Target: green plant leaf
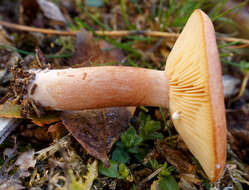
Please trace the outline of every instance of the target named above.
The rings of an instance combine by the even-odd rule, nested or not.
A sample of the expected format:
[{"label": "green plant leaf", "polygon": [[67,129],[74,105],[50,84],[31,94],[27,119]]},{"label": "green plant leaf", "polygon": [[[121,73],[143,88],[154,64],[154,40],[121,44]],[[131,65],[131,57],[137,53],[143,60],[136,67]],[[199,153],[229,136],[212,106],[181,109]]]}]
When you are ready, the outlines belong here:
[{"label": "green plant leaf", "polygon": [[130,157],[128,152],[123,149],[119,147],[116,147],[113,152],[112,155],[112,160],[122,163],[127,163],[129,161]]},{"label": "green plant leaf", "polygon": [[136,154],[134,154],[134,155],[137,161],[138,160],[142,165],[144,163],[144,159],[148,153],[149,153],[150,149],[149,145],[145,146],[143,144],[143,147],[139,148]]},{"label": "green plant leaf", "polygon": [[175,167],[167,167],[167,163],[164,163],[162,171],[159,174],[159,190],[180,190],[180,189],[176,181],[172,175],[171,177],[171,172],[175,170]]},{"label": "green plant leaf", "polygon": [[159,184],[159,190],[180,190],[180,189],[176,181],[173,176],[169,175],[168,176],[161,178],[160,177]]},{"label": "green plant leaf", "polygon": [[123,178],[127,178],[129,174],[129,170],[128,169],[124,163],[121,163],[119,166],[119,172]]},{"label": "green plant leaf", "polygon": [[128,178],[129,174],[129,171],[127,167],[124,163],[119,163],[115,161],[111,160],[110,161],[110,166],[109,168],[105,168],[102,163],[100,163],[99,170],[99,172],[103,175],[114,178],[123,179],[124,179]]},{"label": "green plant leaf", "polygon": [[151,117],[149,115],[147,116],[142,112],[141,111],[139,115],[140,125],[140,131],[139,135],[143,138],[144,141],[147,140],[162,139],[163,137],[163,135],[161,133],[157,132],[155,132],[161,128],[161,123],[158,121],[151,120]]},{"label": "green plant leaf", "polygon": [[99,170],[99,172],[103,175],[114,178],[123,179],[123,178],[119,173],[118,169],[119,167],[119,163],[115,161],[111,160],[110,161],[110,166],[109,168],[105,168],[103,165],[103,163],[100,163]]},{"label": "green plant leaf", "polygon": [[150,159],[149,162],[151,166],[154,171],[160,168],[161,166],[162,168],[162,164],[159,164],[157,160],[154,160]]},{"label": "green plant leaf", "polygon": [[126,148],[131,149],[134,147],[139,146],[142,142],[143,140],[144,139],[136,134],[136,129],[135,131],[134,127],[129,127],[128,130],[121,135],[121,141],[124,145]]}]

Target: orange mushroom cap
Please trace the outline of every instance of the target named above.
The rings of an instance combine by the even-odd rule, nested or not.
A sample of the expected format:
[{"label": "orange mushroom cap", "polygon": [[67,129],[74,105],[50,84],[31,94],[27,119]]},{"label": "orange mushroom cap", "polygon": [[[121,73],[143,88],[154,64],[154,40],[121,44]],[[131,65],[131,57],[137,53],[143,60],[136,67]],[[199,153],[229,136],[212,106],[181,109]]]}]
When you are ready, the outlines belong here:
[{"label": "orange mushroom cap", "polygon": [[226,125],[224,99],[222,81],[221,66],[216,41],[214,28],[208,16],[200,10],[196,10],[189,19],[182,32],[176,42],[167,60],[165,69],[169,87],[169,107],[173,118],[173,122],[177,130],[192,153],[198,160],[211,181],[216,181],[222,174],[225,166],[226,154]]}]

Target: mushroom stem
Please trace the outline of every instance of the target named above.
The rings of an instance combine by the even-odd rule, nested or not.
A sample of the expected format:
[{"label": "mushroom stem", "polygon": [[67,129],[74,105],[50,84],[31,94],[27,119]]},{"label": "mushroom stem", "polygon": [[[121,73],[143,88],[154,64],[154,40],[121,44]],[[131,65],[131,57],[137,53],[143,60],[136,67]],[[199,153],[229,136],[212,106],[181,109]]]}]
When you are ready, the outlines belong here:
[{"label": "mushroom stem", "polygon": [[73,110],[90,109],[117,106],[155,106],[168,107],[168,82],[165,71],[159,71],[141,68],[117,66],[102,66],[100,67],[91,67],[57,70],[53,70],[35,71],[35,80],[30,83],[28,90],[28,97],[44,107],[57,110]]}]

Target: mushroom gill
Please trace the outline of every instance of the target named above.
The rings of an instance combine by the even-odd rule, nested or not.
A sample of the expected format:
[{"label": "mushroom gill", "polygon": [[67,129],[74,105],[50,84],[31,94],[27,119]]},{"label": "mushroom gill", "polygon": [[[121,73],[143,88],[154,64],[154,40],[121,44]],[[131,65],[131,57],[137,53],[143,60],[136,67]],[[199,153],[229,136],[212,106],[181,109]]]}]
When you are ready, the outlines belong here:
[{"label": "mushroom gill", "polygon": [[[218,150],[217,143],[221,142],[224,150],[225,142],[223,137],[217,137],[216,130],[216,124],[213,118],[216,113],[225,121],[225,117],[224,113],[216,112],[213,105],[213,97],[216,96],[211,89],[210,83],[216,82],[221,83],[219,79],[216,81],[210,78],[209,71],[210,73],[210,64],[220,64],[218,59],[216,60],[212,60],[212,55],[206,48],[217,48],[217,46],[209,47],[207,41],[211,39],[206,39],[207,35],[204,34],[207,32],[213,32],[213,27],[211,23],[201,11],[197,10],[192,15],[185,26],[167,60],[166,67],[166,74],[168,78],[169,92],[169,106],[171,114],[178,113],[179,115],[179,119],[173,119],[173,122],[177,130],[188,147],[193,154],[199,161],[203,167],[209,178],[213,181],[219,177],[224,166],[225,154],[223,150],[222,154],[223,158],[220,158]],[[221,99],[220,105],[224,107],[224,101]],[[221,88],[222,93],[222,88],[219,83],[216,88]],[[220,74],[219,69],[217,74]],[[225,127],[227,125],[223,123]]]}]

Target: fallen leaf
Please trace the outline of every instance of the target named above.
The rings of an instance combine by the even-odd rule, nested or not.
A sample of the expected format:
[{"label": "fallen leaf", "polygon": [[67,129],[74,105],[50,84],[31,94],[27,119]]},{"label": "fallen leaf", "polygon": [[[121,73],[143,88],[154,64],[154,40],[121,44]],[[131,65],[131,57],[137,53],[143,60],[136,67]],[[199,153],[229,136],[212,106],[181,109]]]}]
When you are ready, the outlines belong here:
[{"label": "fallen leaf", "polygon": [[150,160],[156,160],[160,155],[157,151],[156,149],[152,149],[145,157],[143,161],[145,163],[143,164],[147,164]]},{"label": "fallen leaf", "polygon": [[107,156],[107,152],[109,152],[114,143],[117,141],[121,134],[123,132],[127,129],[129,120],[131,118],[131,114],[126,108],[122,107],[117,107],[113,108],[109,108],[96,110],[68,111],[66,111],[61,114],[61,120],[68,130],[84,148],[89,154],[96,157],[102,161],[106,167],[109,165],[109,160]]},{"label": "fallen leaf", "polygon": [[31,119],[33,123],[37,125],[42,127],[43,126],[49,124],[54,123],[60,120],[59,115],[59,113],[53,112],[46,112],[46,115],[43,116],[39,118],[39,117],[33,115],[28,118],[29,119]]},{"label": "fallen leaf", "polygon": [[184,175],[184,173],[179,175],[180,178],[185,180],[186,181],[190,184],[200,185],[203,181],[200,179],[196,177],[197,176],[193,174],[189,174],[185,173]]},{"label": "fallen leaf", "polygon": [[76,50],[72,58],[69,62],[69,65],[75,67],[82,67],[91,66],[92,64],[96,65],[97,64],[101,64],[113,62],[118,61],[108,52],[103,52],[101,48],[100,43],[97,43],[94,41],[92,33],[84,30],[79,33],[77,33],[76,38]]},{"label": "fallen leaf", "polygon": [[47,127],[41,127],[35,126],[31,128],[25,128],[21,133],[22,136],[24,137],[28,137],[31,142],[38,143],[50,142],[51,141],[51,137],[48,132],[47,129]]},{"label": "fallen leaf", "polygon": [[[22,118],[21,113],[21,105],[8,103],[5,103],[0,105],[0,117],[9,118]],[[33,115],[29,116],[28,119],[31,119],[33,123],[34,123],[39,126],[44,126],[44,125],[53,123],[57,121],[59,121],[59,117],[58,113],[54,112],[46,112],[46,115],[43,116],[39,118],[37,116]]]},{"label": "fallen leaf", "polygon": [[[106,56],[110,57],[108,56],[115,58],[116,63],[117,62],[122,62],[122,61],[125,57],[125,56],[122,50],[117,48],[112,45],[108,43],[104,40],[100,40],[99,42],[98,40],[98,44],[102,51],[104,55],[102,56],[108,55]],[[113,60],[111,57],[111,60],[109,62],[113,61]]]},{"label": "fallen leaf", "polygon": [[19,156],[16,161],[15,164],[16,165],[20,167],[18,168],[24,171],[26,171],[30,168],[34,168],[35,164],[36,164],[36,160],[34,158],[34,149],[32,149],[28,151],[23,153],[20,155]]},{"label": "fallen leaf", "polygon": [[67,134],[68,133],[64,126],[61,122],[58,122],[50,126],[49,127],[47,133],[48,131],[48,133],[52,138],[53,139],[57,139],[57,140],[61,138]]},{"label": "fallen leaf", "polygon": [[180,151],[172,148],[163,141],[161,142],[156,143],[156,150],[171,164],[175,166],[180,173],[193,173],[194,171],[194,165],[190,164],[190,162],[187,156],[185,155]]},{"label": "fallen leaf", "polygon": [[196,190],[198,189],[194,186],[195,185],[191,183],[183,178],[181,178],[179,183],[179,187],[183,190]]},{"label": "fallen leaf", "polygon": [[44,0],[37,0],[38,5],[39,3],[40,8],[43,12],[46,17],[54,21],[56,21],[57,24],[63,24],[63,26],[66,22],[66,21],[63,15],[57,5],[50,1]]},{"label": "fallen leaf", "polygon": [[21,106],[16,104],[5,103],[1,105],[0,106],[0,117],[9,118],[22,118],[21,113]]}]

